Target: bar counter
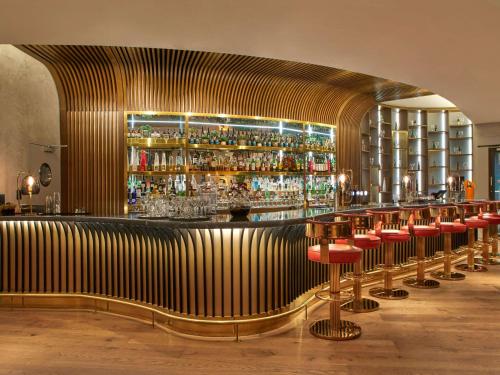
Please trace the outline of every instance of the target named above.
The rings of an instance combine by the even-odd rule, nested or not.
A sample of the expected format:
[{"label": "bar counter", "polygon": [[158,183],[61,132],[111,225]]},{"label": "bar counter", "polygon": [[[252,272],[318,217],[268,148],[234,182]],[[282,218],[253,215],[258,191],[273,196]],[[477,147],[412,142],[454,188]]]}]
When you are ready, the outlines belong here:
[{"label": "bar counter", "polygon": [[[307,261],[307,247],[313,243],[305,237],[305,221],[309,218],[327,218],[339,212],[329,208],[282,211],[249,215],[247,221],[237,221],[229,215],[216,215],[207,221],[184,222],[180,221],[142,219],[137,217],[37,216],[0,217],[0,304],[5,306],[62,307],[102,310],[152,321],[174,330],[197,335],[234,335],[234,329],[240,329],[239,335],[262,332],[283,324],[294,312],[298,311],[329,278],[327,266]],[[415,241],[396,247],[395,263],[405,264],[415,253]],[[364,270],[372,270],[383,261],[382,248],[365,255]],[[430,256],[442,248],[442,237],[430,239],[426,250]],[[465,236],[457,235],[454,239],[454,248],[466,243]],[[364,210],[366,207],[346,211]]]}]

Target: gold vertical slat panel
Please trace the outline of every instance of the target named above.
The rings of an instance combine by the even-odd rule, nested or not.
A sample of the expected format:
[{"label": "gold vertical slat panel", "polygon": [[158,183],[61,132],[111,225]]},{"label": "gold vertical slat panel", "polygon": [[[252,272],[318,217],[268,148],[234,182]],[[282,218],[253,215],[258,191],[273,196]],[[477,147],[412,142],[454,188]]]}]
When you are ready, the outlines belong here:
[{"label": "gold vertical slat panel", "polygon": [[231,244],[231,240],[230,229],[214,229],[217,233],[218,238],[220,242],[221,248],[221,256],[223,263],[221,267],[224,276],[222,283],[223,290],[222,294],[223,304],[222,316],[230,315],[232,307],[233,301],[232,287],[233,275],[232,267],[233,267],[232,261],[232,257],[234,252]]},{"label": "gold vertical slat panel", "polygon": [[68,277],[67,270],[68,272],[67,264],[67,260],[68,255],[67,248],[66,235],[64,229],[65,223],[57,222],[54,224],[57,226],[59,235],[59,263],[60,261],[59,268],[60,279],[59,292],[67,292],[67,285]]},{"label": "gold vertical slat panel", "polygon": [[249,245],[248,246],[248,257],[249,267],[248,271],[249,295],[250,304],[249,309],[249,315],[256,314],[258,313],[258,302],[259,288],[257,276],[259,270],[258,257],[258,242],[256,237],[257,229],[249,228],[244,229],[248,234]]},{"label": "gold vertical slat panel", "polygon": [[60,236],[58,231],[58,227],[56,222],[49,222],[51,237],[51,245],[50,249],[52,261],[51,267],[52,269],[52,292],[61,292],[60,285],[60,276],[61,272],[60,261]]},{"label": "gold vertical slat panel", "polygon": [[375,102],[427,94],[429,92],[408,85],[366,75],[323,66],[264,58],[195,51],[97,46],[47,46],[27,45],[18,47],[47,66],[55,81],[59,96],[61,127],[61,143],[69,145],[61,153],[63,210],[70,212],[77,208],[84,208],[91,213],[108,215],[123,213],[126,194],[124,163],[125,151],[124,128],[124,111],[157,111],[215,113],[282,118],[305,121],[338,124],[338,162],[340,167],[359,171],[359,139],[357,132],[362,116]]},{"label": "gold vertical slat panel", "polygon": [[36,286],[33,290],[35,292],[41,292],[45,290],[45,282],[44,284],[45,276],[45,263],[44,259],[45,251],[45,245],[43,235],[43,222],[38,222],[38,220],[35,224],[37,241],[36,240],[35,254],[34,259],[37,259],[36,263],[33,267],[37,269],[36,274],[37,275]]},{"label": "gold vertical slat panel", "polygon": [[[80,293],[120,298],[162,308],[186,316],[235,318],[270,313],[287,307],[305,293],[328,280],[327,267],[307,260],[307,246],[314,242],[304,239],[304,224],[265,228],[192,229],[176,229],[153,227],[158,224],[124,224],[118,227],[114,224],[81,221],[27,220],[0,221],[1,292],[34,292],[32,280],[38,280],[37,293]],[[414,253],[415,241],[396,246],[397,261],[404,264]],[[442,237],[429,239],[427,246],[428,254],[432,255],[442,247]],[[454,239],[455,246],[465,245],[468,237],[461,235]],[[35,242],[43,248],[43,252],[27,252]],[[378,254],[374,259],[380,263]],[[377,249],[379,255],[383,250]]]},{"label": "gold vertical slat panel", "polygon": [[2,289],[1,287],[2,292],[9,292],[9,278],[8,280],[10,266],[9,268],[9,247],[8,243],[9,235],[9,223],[7,222],[0,223],[1,233],[1,237],[2,251],[1,255],[2,267],[1,266],[2,274],[1,278],[2,282]]},{"label": "gold vertical slat panel", "polygon": [[240,241],[243,229],[238,228],[233,229],[224,229],[225,236],[232,237],[231,246],[231,250],[233,254],[232,271],[232,298],[233,302],[232,311],[235,316],[239,316],[243,315],[243,310],[241,307],[243,303],[241,296],[243,296],[241,292],[243,288],[242,274],[241,269],[242,260],[241,241]]},{"label": "gold vertical slat panel", "polygon": [[75,242],[73,233],[72,226],[66,223],[64,225],[66,229],[67,247],[67,271],[66,275],[67,279],[67,291],[71,293],[75,292],[76,275],[75,271],[76,267],[75,262],[76,252],[74,246]]},{"label": "gold vertical slat panel", "polygon": [[205,229],[206,237],[207,241],[210,245],[212,249],[214,256],[213,262],[214,282],[213,288],[214,298],[214,316],[222,316],[223,312],[224,295],[223,294],[223,280],[225,275],[223,266],[224,258],[224,254],[222,246],[223,242],[220,236],[220,232],[217,230],[209,229]]}]

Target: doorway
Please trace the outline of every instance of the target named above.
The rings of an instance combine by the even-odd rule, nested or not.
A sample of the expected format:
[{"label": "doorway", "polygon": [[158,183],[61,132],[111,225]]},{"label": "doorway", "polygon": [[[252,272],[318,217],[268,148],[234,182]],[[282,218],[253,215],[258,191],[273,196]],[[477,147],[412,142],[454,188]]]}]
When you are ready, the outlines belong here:
[{"label": "doorway", "polygon": [[489,151],[489,200],[500,200],[500,148],[490,148]]}]

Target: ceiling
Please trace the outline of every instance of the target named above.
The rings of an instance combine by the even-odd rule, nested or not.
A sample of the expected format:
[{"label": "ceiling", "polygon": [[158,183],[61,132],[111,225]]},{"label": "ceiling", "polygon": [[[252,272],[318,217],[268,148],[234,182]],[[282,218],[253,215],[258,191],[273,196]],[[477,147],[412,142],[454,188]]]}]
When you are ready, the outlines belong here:
[{"label": "ceiling", "polygon": [[264,57],[323,65],[367,74],[417,86],[442,95],[457,105],[476,123],[500,121],[500,49],[496,47],[500,32],[500,0],[429,0],[411,1],[389,0],[272,0],[235,1],[231,0],[105,0],[23,0],[0,0],[0,8],[4,16],[0,25],[0,43],[23,44],[73,44],[152,47],[209,51]]},{"label": "ceiling", "polygon": [[436,94],[432,94],[434,95],[429,95],[409,98],[405,99],[398,99],[394,100],[386,101],[382,103],[390,106],[406,108],[437,108],[442,109],[446,108],[453,109],[457,107],[454,104],[445,98]]}]

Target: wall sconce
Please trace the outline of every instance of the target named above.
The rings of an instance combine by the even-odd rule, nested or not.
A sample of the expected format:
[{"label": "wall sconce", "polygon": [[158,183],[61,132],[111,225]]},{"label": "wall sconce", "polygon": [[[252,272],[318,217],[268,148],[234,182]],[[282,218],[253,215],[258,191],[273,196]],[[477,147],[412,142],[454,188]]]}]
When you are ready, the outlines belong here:
[{"label": "wall sconce", "polygon": [[40,185],[36,178],[30,173],[22,172],[23,171],[17,173],[17,185],[16,196],[18,203],[19,212],[21,212],[21,201],[23,195],[28,195],[30,203],[30,214],[33,214],[32,207],[32,195],[40,193]]}]

